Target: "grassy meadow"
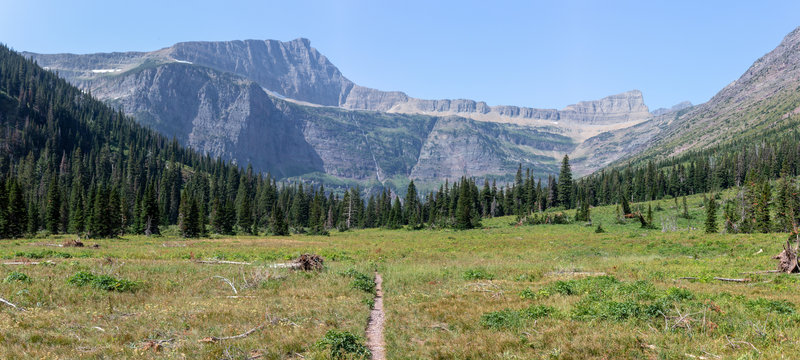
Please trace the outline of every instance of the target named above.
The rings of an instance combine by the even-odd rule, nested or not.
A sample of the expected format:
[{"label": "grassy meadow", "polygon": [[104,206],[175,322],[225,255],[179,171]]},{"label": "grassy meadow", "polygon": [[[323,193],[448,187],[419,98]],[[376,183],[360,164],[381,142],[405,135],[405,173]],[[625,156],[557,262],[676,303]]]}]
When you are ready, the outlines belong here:
[{"label": "grassy meadow", "polygon": [[[385,340],[389,359],[621,359],[732,359],[781,358],[800,351],[799,276],[740,273],[772,269],[787,234],[704,234],[702,196],[688,198],[692,219],[677,218],[674,231],[661,231],[661,222],[682,211],[672,199],[652,203],[657,229],[642,229],[638,221],[616,224],[614,207],[592,208],[593,227],[580,223],[565,225],[513,226],[513,216],[483,220],[483,228],[469,231],[433,230],[360,230],[323,236],[182,238],[168,235],[157,237],[132,236],[84,241],[100,248],[47,247],[75,237],[70,235],[0,241],[1,262],[49,262],[36,265],[0,265],[0,297],[28,310],[23,312],[0,303],[0,358],[199,358],[326,359],[332,352],[321,341],[329,330],[346,331],[363,338],[372,300],[369,290],[357,285],[352,271],[371,275],[376,270],[382,274],[386,317]],[[303,272],[272,266],[293,259],[304,252],[322,255],[326,266],[323,272]],[[250,265],[196,263],[200,260],[250,261]],[[239,335],[264,323],[247,337],[215,341],[208,338]],[[716,281],[714,277],[751,279],[745,283]],[[606,232],[595,232],[599,221]]]}]

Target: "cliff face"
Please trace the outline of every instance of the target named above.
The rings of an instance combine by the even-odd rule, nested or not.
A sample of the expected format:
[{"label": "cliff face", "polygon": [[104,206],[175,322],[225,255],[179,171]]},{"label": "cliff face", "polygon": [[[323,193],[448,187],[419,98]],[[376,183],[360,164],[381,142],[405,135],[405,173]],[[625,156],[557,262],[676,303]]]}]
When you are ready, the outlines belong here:
[{"label": "cliff face", "polygon": [[99,97],[133,115],[142,123],[170,136],[176,137],[181,143],[213,156],[235,161],[243,165],[249,163],[258,169],[268,170],[279,176],[292,176],[322,170],[322,161],[311,146],[305,140],[300,126],[275,107],[271,100],[258,85],[240,78],[208,69],[175,63],[131,71],[123,76],[105,78],[101,81],[92,82],[91,91]]}]

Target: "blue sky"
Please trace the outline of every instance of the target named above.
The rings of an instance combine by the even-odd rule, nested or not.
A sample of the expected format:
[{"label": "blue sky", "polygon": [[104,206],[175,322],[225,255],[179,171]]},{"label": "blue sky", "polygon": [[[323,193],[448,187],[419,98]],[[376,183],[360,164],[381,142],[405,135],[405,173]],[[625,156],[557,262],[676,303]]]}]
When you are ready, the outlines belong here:
[{"label": "blue sky", "polygon": [[449,1],[262,1],[147,1],[70,1],[0,0],[0,41],[19,51],[80,53],[159,49],[180,41],[201,40],[266,39],[289,40],[305,36],[349,78],[360,85],[386,90],[399,90],[420,98],[466,98],[485,101],[492,105],[505,104],[557,109],[580,100],[589,100],[633,89],[641,89],[650,109],[669,106],[681,101],[704,102],[726,85],[740,76],[755,60],[778,45],[782,38],[800,24],[800,1]]}]

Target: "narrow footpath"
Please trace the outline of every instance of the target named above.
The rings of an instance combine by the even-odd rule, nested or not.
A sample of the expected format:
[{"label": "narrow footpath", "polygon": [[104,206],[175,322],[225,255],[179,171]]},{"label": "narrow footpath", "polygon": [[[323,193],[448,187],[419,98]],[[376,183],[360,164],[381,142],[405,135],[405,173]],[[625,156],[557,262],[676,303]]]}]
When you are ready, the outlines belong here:
[{"label": "narrow footpath", "polygon": [[376,292],[373,309],[371,311],[366,331],[367,345],[371,352],[373,360],[385,360],[385,345],[383,333],[384,327],[385,315],[383,305],[382,278],[380,274],[376,272],[375,274]]}]

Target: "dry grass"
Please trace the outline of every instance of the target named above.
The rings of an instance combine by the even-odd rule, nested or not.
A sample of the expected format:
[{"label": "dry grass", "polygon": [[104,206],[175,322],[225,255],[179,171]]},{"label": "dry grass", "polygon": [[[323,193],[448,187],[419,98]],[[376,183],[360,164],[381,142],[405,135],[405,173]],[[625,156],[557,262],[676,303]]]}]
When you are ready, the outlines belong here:
[{"label": "dry grass", "polygon": [[[755,281],[747,284],[715,282],[711,277],[741,277],[739,272],[774,268],[771,256],[780,251],[785,235],[706,235],[699,230],[689,231],[687,220],[679,219],[676,233],[640,229],[638,224],[614,225],[612,208],[593,208],[594,221],[602,220],[606,234],[581,225],[513,227],[511,218],[485,220],[483,229],[462,232],[444,231],[369,230],[333,234],[329,237],[295,236],[288,238],[237,237],[193,240],[135,237],[97,241],[101,248],[44,248],[41,239],[0,242],[0,257],[20,261],[16,254],[42,256],[56,265],[0,265],[0,278],[14,271],[25,273],[32,281],[0,283],[0,296],[30,311],[20,312],[3,305],[0,311],[0,358],[118,358],[122,357],[195,358],[326,358],[327,352],[314,345],[332,328],[363,336],[369,311],[369,294],[351,287],[351,279],[341,274],[352,267],[366,274],[377,268],[384,278],[387,356],[393,359],[442,358],[570,358],[657,358],[774,358],[800,350],[800,320],[797,291],[800,277],[770,274],[747,275]],[[136,292],[121,292],[69,285],[66,279],[80,271],[134,281],[141,285]],[[290,260],[303,253],[323,255],[327,269],[320,273],[306,273],[268,266]],[[665,303],[664,314],[653,316],[635,312],[667,296],[671,290],[690,297]],[[521,317],[501,326],[487,326],[482,320],[488,313],[502,312]],[[210,343],[199,342],[204,338],[238,335],[264,323],[267,315],[271,321],[247,337]],[[524,310],[534,306],[552,308],[555,312],[541,317],[524,317]],[[191,259],[214,259],[248,262],[253,265],[197,264]],[[619,281],[617,285],[589,280],[603,273]],[[695,198],[690,202],[697,226],[703,214]],[[671,211],[669,202],[661,203],[666,210],[655,214],[656,219]],[[228,278],[238,290],[236,299],[230,285],[215,276]],[[594,309],[595,316],[579,316],[581,310]],[[699,281],[675,280],[684,276],[699,277]],[[567,294],[563,286],[574,286],[576,292]],[[50,238],[45,242],[58,243],[62,238]]]}]

